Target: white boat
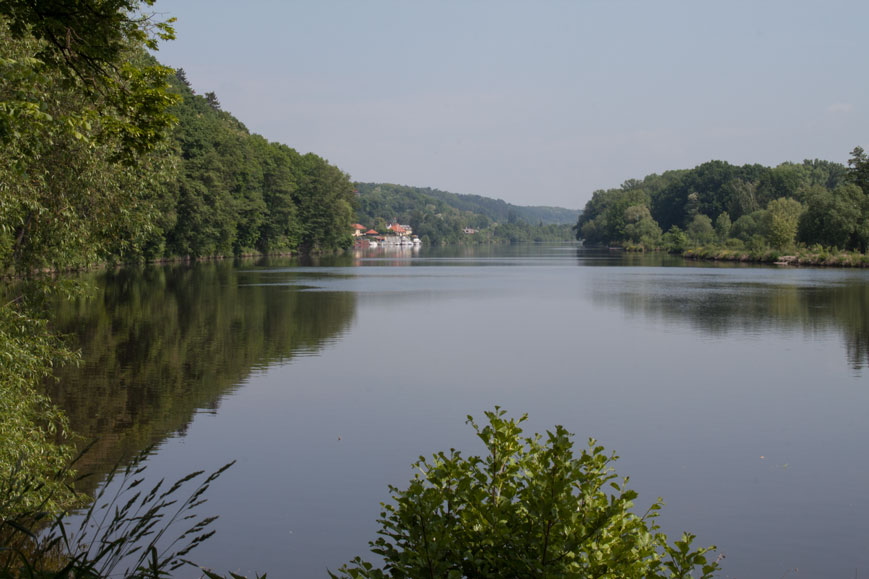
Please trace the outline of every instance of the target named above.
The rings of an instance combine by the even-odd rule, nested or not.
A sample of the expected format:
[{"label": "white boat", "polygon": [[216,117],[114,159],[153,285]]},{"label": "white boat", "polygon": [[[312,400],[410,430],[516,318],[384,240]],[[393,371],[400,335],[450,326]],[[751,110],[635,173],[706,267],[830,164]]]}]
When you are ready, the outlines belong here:
[{"label": "white boat", "polygon": [[369,248],[374,248],[378,247],[378,245],[377,241],[373,240],[369,240],[368,245]]}]

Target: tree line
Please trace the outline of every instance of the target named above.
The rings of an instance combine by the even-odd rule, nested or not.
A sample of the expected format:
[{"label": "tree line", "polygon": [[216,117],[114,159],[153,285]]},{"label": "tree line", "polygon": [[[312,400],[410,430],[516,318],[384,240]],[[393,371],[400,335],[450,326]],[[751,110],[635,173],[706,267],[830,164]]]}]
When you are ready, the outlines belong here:
[{"label": "tree line", "polygon": [[162,234],[154,235],[144,250],[145,257],[223,255],[258,253],[331,251],[348,247],[354,214],[354,189],[348,175],[313,153],[301,154],[289,147],[250,133],[241,122],[221,108],[215,94],[197,95],[187,81],[184,71],[179,69],[170,81],[174,93],[180,96],[180,103],[170,110],[179,120],[171,138],[179,157],[179,172],[168,186],[166,201],[169,210],[163,212]]},{"label": "tree line", "polygon": [[723,161],[711,161],[689,170],[679,170],[650,175],[641,180],[630,179],[619,188],[595,191],[576,224],[576,237],[588,245],[606,245],[637,249],[661,249],[683,251],[694,246],[719,245],[736,250],[757,250],[761,249],[788,250],[800,246],[866,252],[869,241],[869,161],[863,149],[856,146],[847,165],[821,160],[807,160],[800,163],[784,163],[772,168],[755,164],[736,166]]}]

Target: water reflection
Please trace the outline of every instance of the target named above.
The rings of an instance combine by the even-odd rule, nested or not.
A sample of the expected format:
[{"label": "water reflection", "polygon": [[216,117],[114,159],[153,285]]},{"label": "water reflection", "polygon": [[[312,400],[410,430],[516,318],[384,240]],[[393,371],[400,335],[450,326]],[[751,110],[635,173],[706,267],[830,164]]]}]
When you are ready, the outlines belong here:
[{"label": "water reflection", "polygon": [[[197,411],[215,412],[222,397],[244,383],[252,371],[318,351],[324,345],[339,338],[355,317],[356,295],[349,292],[307,292],[293,285],[257,284],[257,270],[245,272],[228,263],[185,266],[136,268],[105,272],[97,276],[95,294],[88,299],[59,304],[55,318],[60,331],[71,334],[74,344],[82,350],[82,366],[59,370],[59,381],[46,385],[54,401],[66,411],[74,431],[98,442],[79,467],[80,472],[104,473],[108,467],[175,433],[183,433]],[[90,484],[95,485],[101,477],[95,476]]]},{"label": "water reflection", "polygon": [[[785,271],[766,268],[751,268],[738,273],[707,270],[703,272],[690,268],[652,270],[644,267],[629,273],[625,270],[623,275],[598,277],[594,279],[591,295],[595,305],[616,306],[633,315],[639,315],[659,321],[664,324],[685,323],[710,336],[723,336],[734,332],[758,336],[765,332],[801,332],[808,335],[820,332],[839,332],[843,340],[848,364],[856,371],[869,367],[869,287],[864,276],[844,271],[791,270]],[[637,260],[637,266],[647,266],[640,256]]]}]

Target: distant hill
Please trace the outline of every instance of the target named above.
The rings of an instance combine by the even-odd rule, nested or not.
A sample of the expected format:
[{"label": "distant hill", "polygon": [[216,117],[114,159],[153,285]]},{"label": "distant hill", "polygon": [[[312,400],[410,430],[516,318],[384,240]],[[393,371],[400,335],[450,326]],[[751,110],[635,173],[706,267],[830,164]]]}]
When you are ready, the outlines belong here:
[{"label": "distant hill", "polygon": [[[530,224],[575,224],[582,210],[548,206],[523,206],[511,204],[499,199],[490,198],[477,195],[452,193],[436,189],[401,185],[370,183],[355,183],[361,199],[375,191],[386,192],[402,197],[409,202],[440,206],[432,200],[439,200],[448,206],[461,212],[470,212],[483,215],[493,222],[504,223],[512,219],[520,219]],[[404,203],[397,203],[402,206],[402,210],[409,209]]]},{"label": "distant hill", "polygon": [[433,189],[381,183],[354,183],[357,192],[356,205],[356,221],[366,227],[383,232],[389,222],[396,221],[409,226],[427,244],[459,244],[504,243],[531,241],[570,241],[574,237],[573,228],[581,211],[554,207],[526,207],[509,204],[504,201],[475,195],[463,195]]}]

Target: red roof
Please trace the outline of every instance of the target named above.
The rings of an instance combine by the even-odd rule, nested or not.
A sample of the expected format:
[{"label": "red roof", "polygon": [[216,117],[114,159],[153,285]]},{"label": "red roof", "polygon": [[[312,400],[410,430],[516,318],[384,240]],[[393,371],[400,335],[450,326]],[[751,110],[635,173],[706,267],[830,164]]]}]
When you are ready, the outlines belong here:
[{"label": "red roof", "polygon": [[366,228],[362,225],[357,223],[353,225],[353,228],[357,230],[363,230]]},{"label": "red roof", "polygon": [[372,229],[371,229],[364,234],[366,235],[377,235],[378,233],[378,232]]}]

